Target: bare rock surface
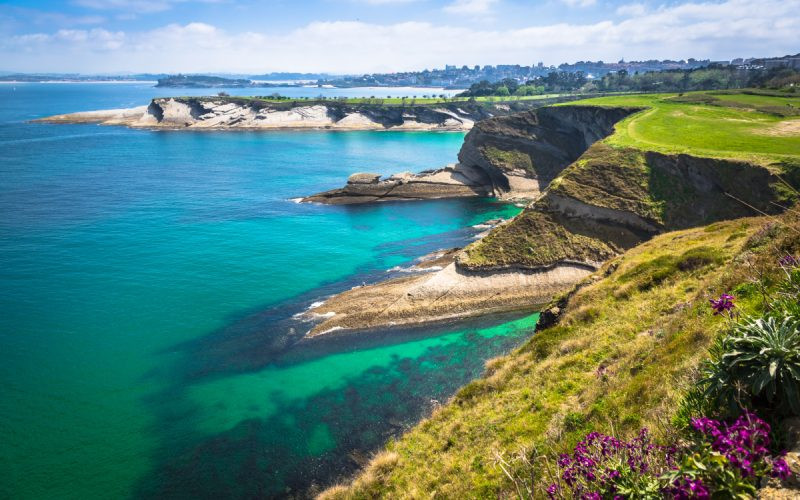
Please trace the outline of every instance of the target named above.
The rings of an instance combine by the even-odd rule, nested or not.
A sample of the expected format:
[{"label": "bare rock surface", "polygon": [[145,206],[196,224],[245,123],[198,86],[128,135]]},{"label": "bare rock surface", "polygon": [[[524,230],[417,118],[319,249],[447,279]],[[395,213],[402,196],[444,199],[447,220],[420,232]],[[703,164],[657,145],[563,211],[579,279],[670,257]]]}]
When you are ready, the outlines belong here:
[{"label": "bare rock surface", "polygon": [[312,311],[315,316],[324,319],[312,328],[307,338],[339,332],[400,325],[412,325],[451,320],[497,312],[517,310],[533,312],[550,301],[553,295],[575,284],[593,272],[592,268],[575,264],[563,264],[540,270],[511,270],[489,273],[473,273],[460,270],[453,261],[456,252],[451,251],[435,259],[435,265],[435,271],[390,280],[371,285],[361,286],[331,297]]},{"label": "bare rock surface", "polygon": [[398,201],[475,196],[484,196],[492,194],[490,180],[481,170],[458,165],[449,165],[441,169],[414,174],[407,172],[392,175],[383,181],[378,174],[357,173],[350,176],[345,187],[316,194],[302,199],[303,202],[313,202],[337,205],[384,201]]}]

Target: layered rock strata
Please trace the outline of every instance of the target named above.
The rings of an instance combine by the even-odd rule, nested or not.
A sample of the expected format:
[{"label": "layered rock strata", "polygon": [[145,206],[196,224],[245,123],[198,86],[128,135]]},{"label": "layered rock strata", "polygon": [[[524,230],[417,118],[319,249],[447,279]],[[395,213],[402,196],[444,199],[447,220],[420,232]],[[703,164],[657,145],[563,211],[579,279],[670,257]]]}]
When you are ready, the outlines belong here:
[{"label": "layered rock strata", "polygon": [[266,99],[233,97],[154,98],[149,105],[133,108],[83,112],[52,116],[38,120],[50,123],[97,123],[107,125],[122,125],[139,128],[194,129],[321,129],[344,130],[416,130],[463,131],[470,130],[477,121],[496,116],[501,116],[571,98],[514,101],[507,103],[460,101],[431,104],[417,104],[411,99],[400,105],[385,105],[380,98],[360,103],[350,103],[333,99],[319,100],[271,101]]}]

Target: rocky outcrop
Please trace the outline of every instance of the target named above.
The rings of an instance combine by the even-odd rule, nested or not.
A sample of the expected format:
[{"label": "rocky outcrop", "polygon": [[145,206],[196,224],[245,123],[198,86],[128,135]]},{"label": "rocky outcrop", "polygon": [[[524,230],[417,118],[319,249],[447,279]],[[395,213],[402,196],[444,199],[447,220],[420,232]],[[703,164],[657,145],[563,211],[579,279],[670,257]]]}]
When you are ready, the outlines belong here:
[{"label": "rocky outcrop", "polygon": [[235,97],[191,97],[187,98],[154,98],[149,105],[135,108],[85,112],[53,116],[39,120],[51,123],[95,123],[143,128],[196,129],[313,129],[356,130],[422,130],[463,131],[471,129],[475,122],[495,116],[501,116],[549,104],[557,100],[569,100],[569,98],[512,101],[504,103],[465,101],[446,102],[434,104],[417,104],[411,99],[401,104],[383,104],[381,98],[358,103],[332,99],[320,100],[272,101],[267,99]]},{"label": "rocky outcrop", "polygon": [[345,187],[321,193],[301,199],[304,202],[313,202],[331,204],[352,204],[383,201],[398,201],[475,196],[484,196],[492,194],[490,181],[481,169],[468,168],[458,165],[451,165],[441,169],[414,174],[407,172],[393,175],[384,180],[380,180],[381,175],[361,173],[351,175]]},{"label": "rocky outcrop", "polygon": [[330,298],[308,314],[323,320],[313,327],[306,338],[328,334],[379,327],[421,324],[515,310],[534,310],[550,301],[553,295],[592,273],[585,266],[566,264],[536,271],[507,271],[497,273],[471,272],[457,268],[453,261],[453,255],[449,254],[436,260],[441,270],[355,288]]},{"label": "rocky outcrop", "polygon": [[616,122],[637,110],[637,108],[602,108],[587,106],[561,106],[543,108],[501,117],[496,117],[480,121],[467,135],[458,156],[459,163],[433,172],[396,175],[384,181],[364,186],[350,182],[345,187],[307,197],[304,201],[338,204],[346,204],[393,200],[405,200],[468,196],[491,196],[531,200],[536,198],[550,181],[594,143],[611,133]]},{"label": "rocky outcrop", "polygon": [[507,197],[535,198],[562,170],[574,161],[594,143],[612,133],[617,122],[640,109],[636,108],[605,108],[593,106],[571,106],[544,107],[542,108],[513,115],[485,120],[476,125],[467,135],[458,156],[459,162],[467,166],[480,168],[488,174],[492,181],[494,191]]}]

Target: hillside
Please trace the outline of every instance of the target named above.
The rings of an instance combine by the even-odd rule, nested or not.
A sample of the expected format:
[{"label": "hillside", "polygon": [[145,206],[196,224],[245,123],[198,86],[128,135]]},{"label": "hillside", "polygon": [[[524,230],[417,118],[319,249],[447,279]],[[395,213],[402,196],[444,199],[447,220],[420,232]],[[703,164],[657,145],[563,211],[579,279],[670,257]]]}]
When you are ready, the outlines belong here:
[{"label": "hillside", "polygon": [[[545,131],[518,127],[527,121],[540,127],[546,109],[481,122],[467,136],[464,147],[475,153],[459,159],[468,167],[488,163],[501,176],[527,169],[527,179],[543,178],[541,194],[520,214],[457,254],[454,267],[461,276],[497,276],[511,271],[528,275],[579,266],[596,271],[572,275],[574,288],[544,307],[538,332],[516,352],[488,363],[484,377],[462,388],[450,402],[387,448],[350,485],[331,488],[323,498],[493,498],[513,495],[515,487],[506,473],[510,467],[536,485],[542,497],[545,478],[527,463],[541,455],[567,451],[591,429],[629,436],[642,426],[664,433],[710,344],[728,325],[708,308],[708,299],[736,289],[740,313],[760,312],[764,307],[761,297],[780,275],[779,256],[800,252],[800,229],[796,212],[784,210],[796,202],[800,176],[800,137],[794,99],[762,95],[722,93],[601,98],[555,107],[563,116],[585,108],[624,110],[610,134],[590,141],[572,162],[553,168],[541,160],[565,143],[554,140],[553,130],[566,130],[559,124]],[[760,281],[765,287],[760,294],[752,283]],[[561,281],[562,292],[567,292],[571,283]],[[536,278],[524,285],[536,290]]]},{"label": "hillside", "polygon": [[606,141],[609,145],[634,147],[669,154],[689,154],[698,156],[741,160],[765,165],[790,158],[796,161],[800,155],[800,97],[760,92],[746,93],[726,91],[700,93],[605,97],[578,101],[574,103],[607,107],[628,106],[642,106],[648,110],[618,124],[616,133]]},{"label": "hillside", "polygon": [[[657,434],[672,417],[710,343],[728,325],[708,308],[708,298],[729,290],[739,290],[742,312],[759,309],[759,294],[749,286],[752,271],[742,262],[748,259],[770,260],[772,273],[778,272],[774,250],[800,252],[797,216],[781,220],[795,229],[786,229],[767,218],[747,218],[660,235],[609,262],[570,293],[545,309],[544,319],[549,324],[511,354],[487,362],[485,376],[462,388],[449,402],[398,440],[390,443],[351,485],[332,488],[322,498],[479,498],[514,497],[514,487],[498,465],[500,457],[516,465],[522,474],[532,473],[514,458],[521,454],[529,458],[568,451],[589,429],[628,435],[645,425]],[[543,491],[547,477],[535,476],[533,482]]]}]

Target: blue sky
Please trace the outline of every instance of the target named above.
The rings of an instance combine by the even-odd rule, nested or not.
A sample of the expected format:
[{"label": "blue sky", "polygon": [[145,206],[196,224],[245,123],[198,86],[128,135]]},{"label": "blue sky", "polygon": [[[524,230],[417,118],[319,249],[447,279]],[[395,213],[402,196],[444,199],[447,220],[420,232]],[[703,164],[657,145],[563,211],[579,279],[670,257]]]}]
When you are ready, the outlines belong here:
[{"label": "blue sky", "polygon": [[412,70],[455,64],[529,64],[541,61],[550,64],[590,59],[707,58],[722,60],[738,57],[800,53],[800,0],[690,0],[686,1],[614,0],[268,0],[74,0],[63,2],[43,0],[2,0],[0,7],[0,71],[109,72],[216,72],[323,71],[341,73]]}]

